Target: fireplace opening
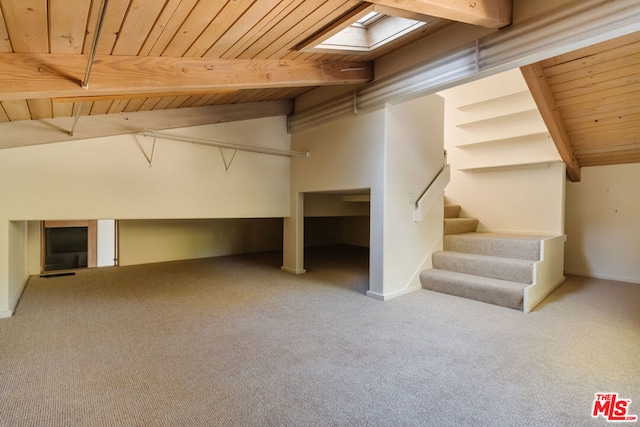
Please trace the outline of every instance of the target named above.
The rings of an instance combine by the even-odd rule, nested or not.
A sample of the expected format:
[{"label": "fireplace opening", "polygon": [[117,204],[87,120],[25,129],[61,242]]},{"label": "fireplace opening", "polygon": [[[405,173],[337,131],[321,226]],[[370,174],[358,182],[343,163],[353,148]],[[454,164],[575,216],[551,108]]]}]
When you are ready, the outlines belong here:
[{"label": "fireplace opening", "polygon": [[84,268],[88,268],[88,227],[59,227],[55,228],[45,228],[45,271],[50,271],[71,269]]}]

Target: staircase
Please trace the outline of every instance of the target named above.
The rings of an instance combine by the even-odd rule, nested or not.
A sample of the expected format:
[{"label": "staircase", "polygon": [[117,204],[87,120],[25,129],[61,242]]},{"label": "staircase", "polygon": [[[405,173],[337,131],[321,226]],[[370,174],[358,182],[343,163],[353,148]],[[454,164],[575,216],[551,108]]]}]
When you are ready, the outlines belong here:
[{"label": "staircase", "polygon": [[443,245],[444,250],[434,253],[432,259],[433,269],[423,271],[420,275],[421,285],[425,289],[450,294],[519,310],[528,311],[563,281],[545,287],[542,297],[540,291],[536,292],[537,301],[526,304],[526,290],[537,283],[536,266],[542,261],[544,240],[554,237],[475,232],[479,221],[474,218],[460,218],[460,205],[445,205],[445,211]]}]

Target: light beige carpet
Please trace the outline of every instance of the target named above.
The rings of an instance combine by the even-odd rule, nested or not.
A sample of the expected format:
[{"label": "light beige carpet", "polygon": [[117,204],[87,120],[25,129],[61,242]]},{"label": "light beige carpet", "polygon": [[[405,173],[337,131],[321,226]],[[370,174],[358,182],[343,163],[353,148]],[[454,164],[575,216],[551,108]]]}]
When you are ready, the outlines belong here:
[{"label": "light beige carpet", "polygon": [[309,251],[306,275],[295,276],[280,271],[281,253],[272,253],[82,271],[77,276],[49,279],[32,278],[13,318],[0,320],[0,426],[280,426],[369,425],[373,426],[552,425],[607,425],[603,420],[590,417],[595,392],[617,392],[623,398],[632,399],[630,413],[640,415],[640,285],[571,277],[531,314],[426,290],[422,290],[384,303],[367,297],[367,253],[357,248],[337,247]]}]

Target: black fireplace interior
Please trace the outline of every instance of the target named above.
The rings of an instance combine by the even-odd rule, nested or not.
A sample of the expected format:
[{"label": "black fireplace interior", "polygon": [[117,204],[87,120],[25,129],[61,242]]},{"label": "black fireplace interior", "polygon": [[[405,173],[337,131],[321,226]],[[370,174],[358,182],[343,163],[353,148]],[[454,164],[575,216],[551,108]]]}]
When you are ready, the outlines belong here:
[{"label": "black fireplace interior", "polygon": [[45,271],[63,270],[67,269],[86,268],[88,265],[88,227],[63,227],[59,228],[45,228]]}]

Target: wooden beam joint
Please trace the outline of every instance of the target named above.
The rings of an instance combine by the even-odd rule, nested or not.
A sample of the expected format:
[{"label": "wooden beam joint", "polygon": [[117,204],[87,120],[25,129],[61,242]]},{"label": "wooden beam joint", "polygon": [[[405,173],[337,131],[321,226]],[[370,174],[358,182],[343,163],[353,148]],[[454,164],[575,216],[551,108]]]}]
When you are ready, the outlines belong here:
[{"label": "wooden beam joint", "polygon": [[485,27],[492,28],[501,28],[511,24],[512,12],[512,0],[397,0],[369,0],[370,3],[386,6],[407,11]]}]

